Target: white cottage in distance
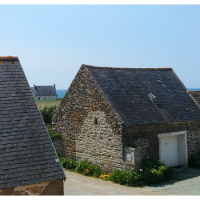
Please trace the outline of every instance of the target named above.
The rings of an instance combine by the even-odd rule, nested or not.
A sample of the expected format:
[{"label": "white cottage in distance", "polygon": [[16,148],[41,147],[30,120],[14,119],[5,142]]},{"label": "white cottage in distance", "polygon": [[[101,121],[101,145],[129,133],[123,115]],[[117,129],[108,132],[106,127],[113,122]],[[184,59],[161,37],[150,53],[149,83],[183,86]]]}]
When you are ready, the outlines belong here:
[{"label": "white cottage in distance", "polygon": [[31,90],[35,100],[56,100],[57,98],[56,88],[55,84],[52,86],[37,86],[34,84],[32,88],[31,86]]}]

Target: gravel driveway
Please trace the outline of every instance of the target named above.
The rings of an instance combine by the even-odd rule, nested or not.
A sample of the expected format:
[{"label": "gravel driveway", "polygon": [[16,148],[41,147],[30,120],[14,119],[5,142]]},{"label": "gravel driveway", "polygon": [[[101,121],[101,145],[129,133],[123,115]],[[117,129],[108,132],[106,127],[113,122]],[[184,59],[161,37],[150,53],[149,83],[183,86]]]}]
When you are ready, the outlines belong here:
[{"label": "gravel driveway", "polygon": [[174,176],[170,180],[162,182],[158,184],[153,184],[142,188],[138,187],[132,187],[124,186],[114,183],[110,181],[106,181],[99,179],[91,177],[84,176],[73,172],[65,171],[67,178],[64,184],[64,194],[67,195],[200,195],[200,169],[188,168],[186,169],[175,169]]},{"label": "gravel driveway", "polygon": [[162,193],[166,193],[168,195],[200,195],[200,169],[190,168],[186,168],[188,169],[176,169],[173,177],[169,180],[159,184],[153,184],[149,186],[144,187],[142,187],[148,191],[154,191]]},{"label": "gravel driveway", "polygon": [[66,181],[64,183],[64,195],[82,195],[80,196],[87,195],[137,195],[165,195],[165,194],[158,192],[153,191],[149,191],[145,189],[137,187],[132,187],[124,186],[114,183],[110,181],[104,181],[104,180],[91,177],[84,176],[73,172],[70,172],[66,170],[65,173],[67,177]]}]

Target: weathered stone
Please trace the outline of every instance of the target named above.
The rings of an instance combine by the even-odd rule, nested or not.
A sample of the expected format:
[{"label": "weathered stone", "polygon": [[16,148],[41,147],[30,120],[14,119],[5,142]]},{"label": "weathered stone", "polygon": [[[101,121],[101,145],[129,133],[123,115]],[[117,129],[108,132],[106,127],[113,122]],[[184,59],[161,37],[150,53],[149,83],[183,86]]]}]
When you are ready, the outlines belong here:
[{"label": "weathered stone", "polygon": [[[100,165],[104,170],[111,171],[117,168],[120,169],[125,169],[136,167],[130,163],[128,164],[124,162],[123,151],[124,146],[127,146],[136,148],[141,147],[142,159],[153,155],[154,159],[159,159],[159,145],[158,134],[163,133],[175,132],[187,130],[188,144],[188,156],[199,153],[200,149],[200,121],[178,122],[131,126],[125,126],[100,88],[96,83],[88,68],[81,67],[67,93],[61,103],[58,110],[55,113],[53,117],[53,127],[55,131],[61,133],[63,142],[63,149],[62,149],[67,157],[72,158],[76,161],[87,159],[92,162]],[[64,110],[62,115],[66,117],[61,119],[60,111]],[[75,133],[72,137],[68,137],[71,132]],[[78,116],[80,120],[76,120]]]}]

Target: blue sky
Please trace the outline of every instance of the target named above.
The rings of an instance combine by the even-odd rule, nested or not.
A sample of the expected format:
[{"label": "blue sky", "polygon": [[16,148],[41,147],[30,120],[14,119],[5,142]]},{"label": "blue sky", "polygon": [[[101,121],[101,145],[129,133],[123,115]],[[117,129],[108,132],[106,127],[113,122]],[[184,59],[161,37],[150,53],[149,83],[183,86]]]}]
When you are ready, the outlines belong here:
[{"label": "blue sky", "polygon": [[88,64],[97,66],[120,67],[138,68],[165,67],[172,67],[187,88],[200,88],[200,5],[0,5],[1,28],[0,56],[8,56],[6,55],[18,56],[30,85],[51,85],[56,84],[57,89],[67,89],[82,64]]}]

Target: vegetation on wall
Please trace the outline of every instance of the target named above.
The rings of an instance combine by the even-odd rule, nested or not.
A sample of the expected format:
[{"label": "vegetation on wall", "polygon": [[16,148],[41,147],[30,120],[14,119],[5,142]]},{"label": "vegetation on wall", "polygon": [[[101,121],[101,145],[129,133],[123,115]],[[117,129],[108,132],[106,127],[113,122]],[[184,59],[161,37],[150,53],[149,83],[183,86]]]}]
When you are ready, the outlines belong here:
[{"label": "vegetation on wall", "polygon": [[105,173],[107,172],[102,171],[100,167],[99,166],[88,161],[86,160],[78,162],[80,163],[76,163],[71,159],[67,159],[63,157],[60,157],[60,161],[63,167],[72,171],[88,176],[90,176],[102,178],[105,180],[110,180],[114,182],[118,183],[122,185],[135,186],[141,186],[145,184],[154,183],[161,181],[161,180],[169,178],[173,173],[173,168],[169,168],[161,162],[159,161],[148,160],[144,160],[142,161],[143,167],[138,173],[133,170],[131,171],[125,171],[117,169],[112,173],[108,174]]}]

